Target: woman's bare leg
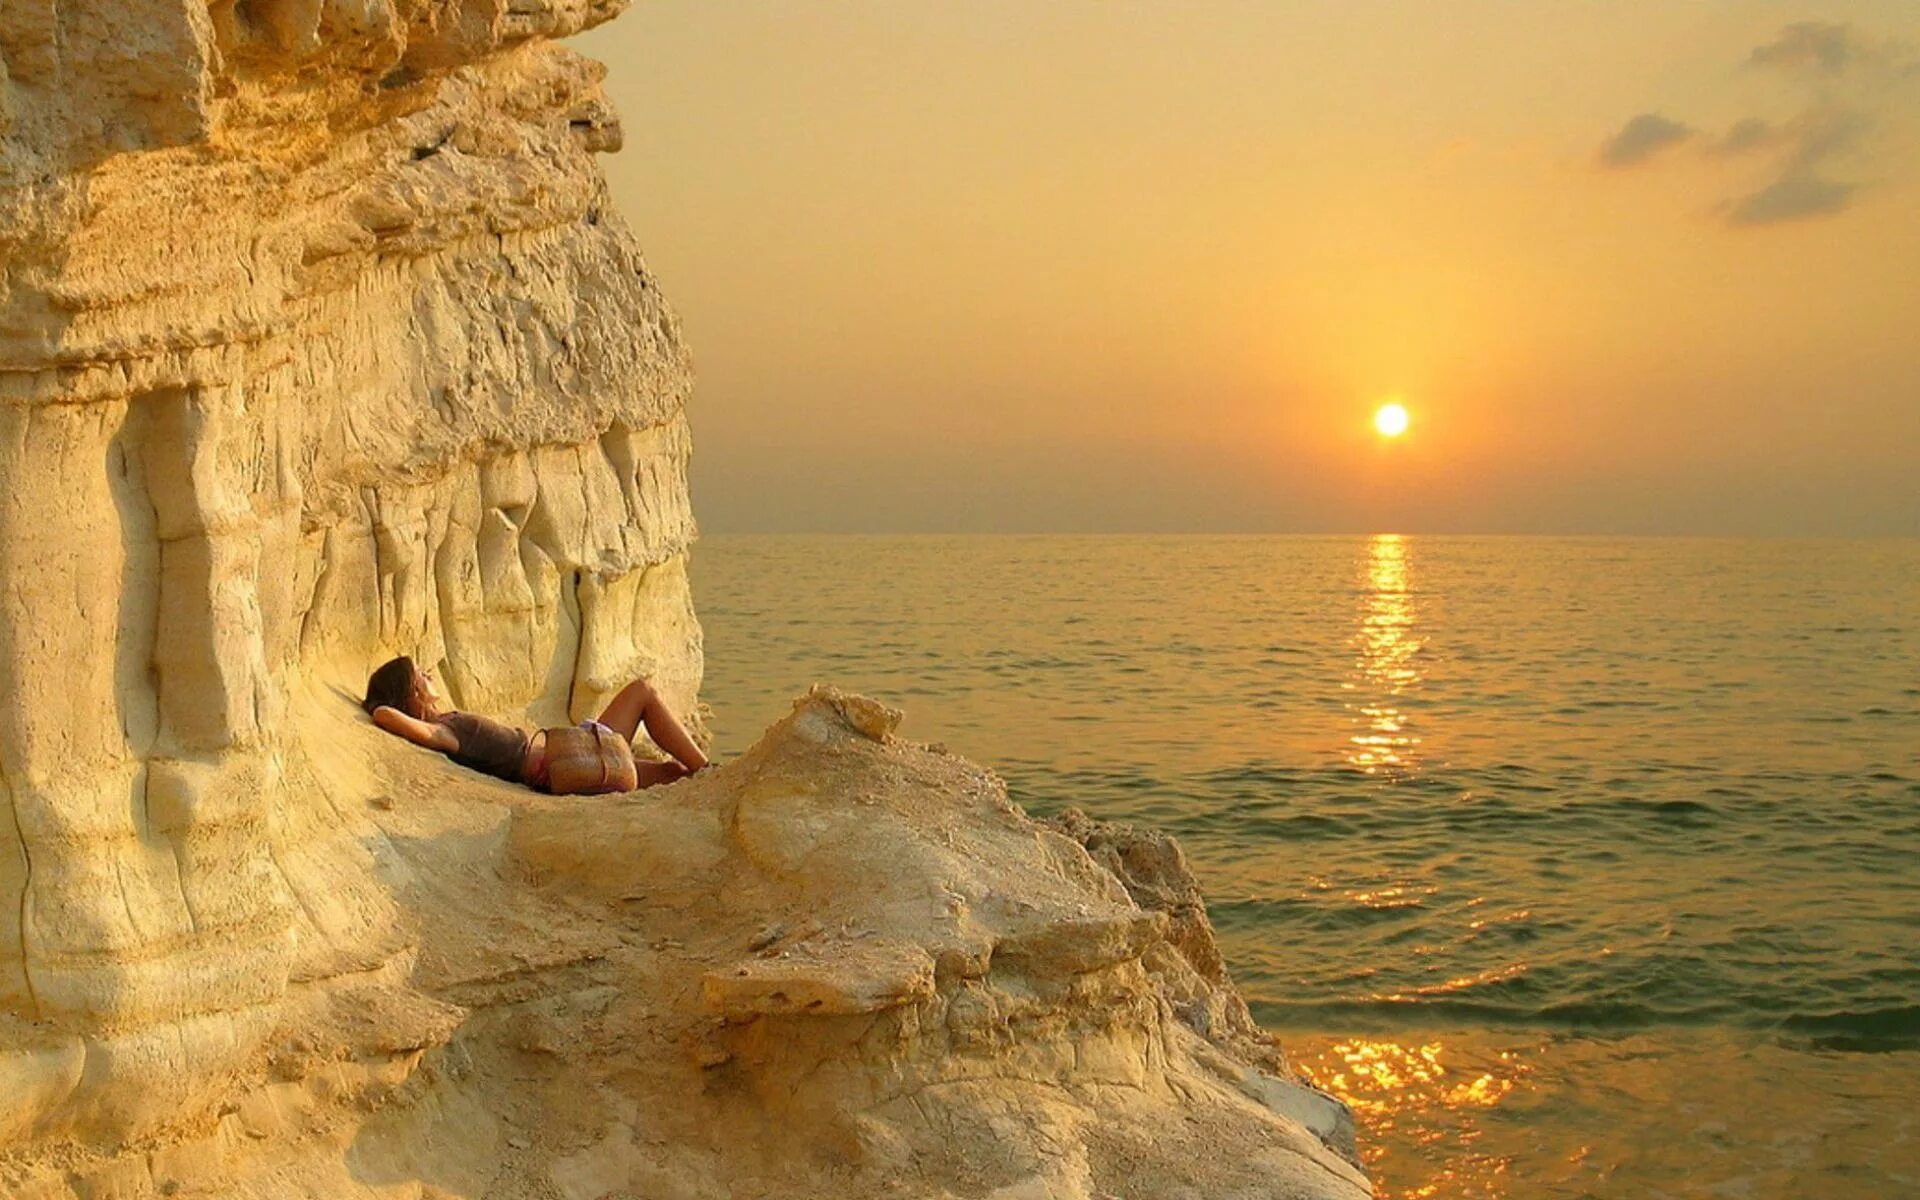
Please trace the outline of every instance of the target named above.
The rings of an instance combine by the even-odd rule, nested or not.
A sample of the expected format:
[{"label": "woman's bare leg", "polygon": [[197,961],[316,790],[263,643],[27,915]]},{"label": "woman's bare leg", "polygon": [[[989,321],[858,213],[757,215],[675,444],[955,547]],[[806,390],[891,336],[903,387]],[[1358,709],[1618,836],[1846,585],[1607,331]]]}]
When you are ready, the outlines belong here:
[{"label": "woman's bare leg", "polygon": [[662,784],[672,783],[685,778],[694,773],[680,762],[661,762],[643,761],[635,764],[636,774],[636,789],[643,789]]},{"label": "woman's bare leg", "polygon": [[643,726],[650,738],[690,773],[708,765],[709,761],[648,680],[640,678],[622,689],[609,704],[599,719],[604,724],[617,730],[631,742]]}]

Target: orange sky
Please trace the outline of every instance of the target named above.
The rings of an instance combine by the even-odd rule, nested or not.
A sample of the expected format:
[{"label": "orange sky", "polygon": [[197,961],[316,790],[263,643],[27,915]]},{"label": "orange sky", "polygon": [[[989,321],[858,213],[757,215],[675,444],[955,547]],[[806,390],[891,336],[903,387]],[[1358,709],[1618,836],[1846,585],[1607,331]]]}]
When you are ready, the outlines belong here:
[{"label": "orange sky", "polygon": [[[617,197],[682,317],[697,359],[695,502],[707,530],[1178,530],[1920,534],[1920,7],[1909,0],[1547,3],[1536,0],[1130,0],[778,3],[643,0],[578,45],[609,62],[627,148],[607,163]],[[1372,408],[1396,395],[1413,411],[1413,431],[1390,446],[1371,433]]]}]

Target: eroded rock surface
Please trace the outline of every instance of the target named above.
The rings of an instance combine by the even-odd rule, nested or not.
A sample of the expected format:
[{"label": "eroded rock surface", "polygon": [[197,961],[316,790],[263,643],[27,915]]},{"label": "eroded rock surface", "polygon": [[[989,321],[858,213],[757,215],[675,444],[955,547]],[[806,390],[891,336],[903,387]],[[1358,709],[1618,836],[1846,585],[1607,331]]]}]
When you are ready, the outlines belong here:
[{"label": "eroded rock surface", "polygon": [[683,709],[693,708],[701,661],[685,576],[688,361],[674,320],[607,199],[592,153],[619,142],[592,63],[545,39],[612,15],[618,3],[460,0],[68,0],[0,5],[0,781],[0,1142],[141,1136],[212,1106],[271,1039],[301,984],[408,974],[413,936],[373,870],[379,844],[330,798],[296,729],[304,689],[337,703],[383,655],[403,650],[437,663],[460,704],[556,721],[587,712],[631,674],[650,673]]},{"label": "eroded rock surface", "polygon": [[354,703],[369,666],[398,651],[435,664],[460,706],[545,724],[590,714],[629,676],[649,674],[696,725],[701,645],[686,586],[688,354],[592,159],[620,142],[594,65],[551,40],[617,14],[621,0],[0,0],[0,1100],[0,1195],[11,1197],[1344,1197],[1366,1194],[1333,1109],[1298,1084],[1232,992],[1177,847],[1082,820],[1036,825],[978,767],[894,739],[895,712],[863,698],[817,691],[743,759],[673,787],[612,800],[545,799],[468,773],[373,730]]}]

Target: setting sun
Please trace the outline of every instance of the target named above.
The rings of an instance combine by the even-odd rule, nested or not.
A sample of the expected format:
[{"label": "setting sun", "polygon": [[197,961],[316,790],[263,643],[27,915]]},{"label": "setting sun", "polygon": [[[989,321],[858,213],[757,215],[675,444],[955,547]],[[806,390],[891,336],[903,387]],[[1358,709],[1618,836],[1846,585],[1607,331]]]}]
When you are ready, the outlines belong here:
[{"label": "setting sun", "polygon": [[1405,433],[1409,426],[1410,420],[1408,411],[1405,406],[1399,403],[1391,403],[1381,406],[1374,415],[1373,424],[1378,433],[1384,437],[1395,438]]}]

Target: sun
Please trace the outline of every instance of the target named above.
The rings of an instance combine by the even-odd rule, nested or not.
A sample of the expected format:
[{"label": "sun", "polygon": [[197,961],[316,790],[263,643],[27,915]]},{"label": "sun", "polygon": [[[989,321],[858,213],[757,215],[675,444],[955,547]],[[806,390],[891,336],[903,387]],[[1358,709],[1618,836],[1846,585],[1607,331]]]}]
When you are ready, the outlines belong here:
[{"label": "sun", "polygon": [[1410,423],[1409,413],[1404,405],[1396,402],[1383,405],[1376,410],[1373,420],[1374,427],[1381,436],[1388,438],[1397,438],[1406,432]]}]

